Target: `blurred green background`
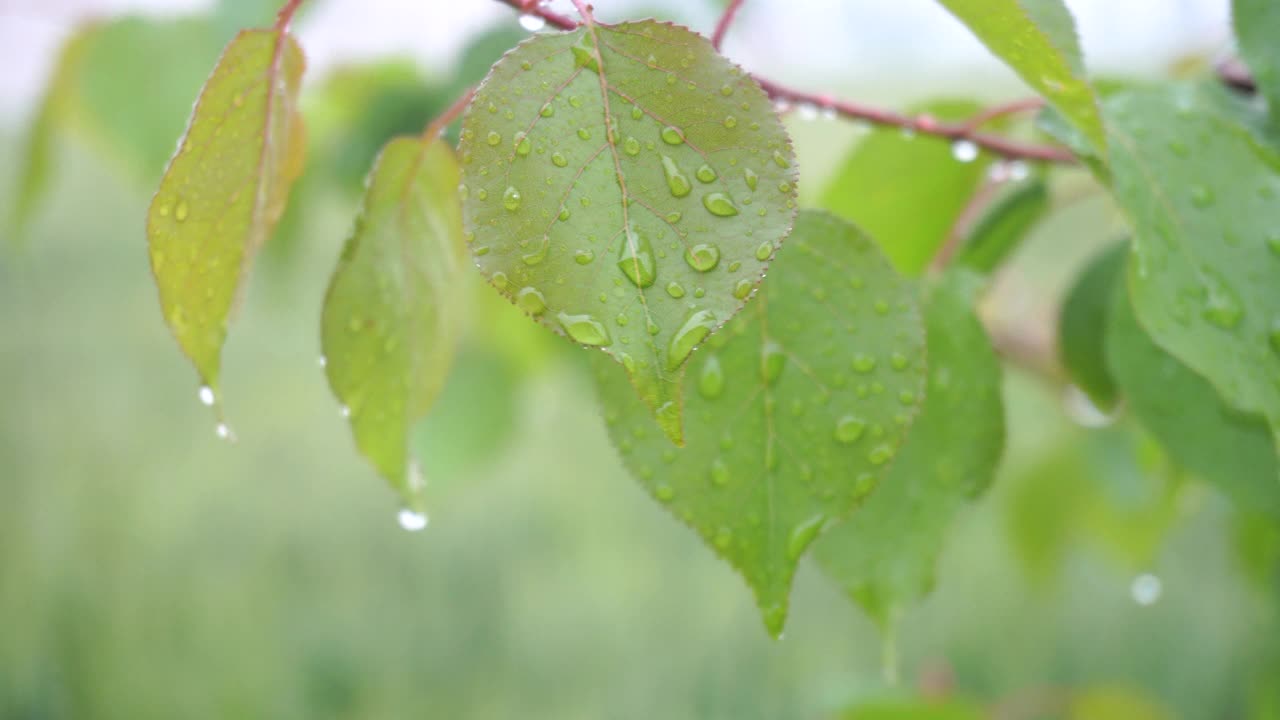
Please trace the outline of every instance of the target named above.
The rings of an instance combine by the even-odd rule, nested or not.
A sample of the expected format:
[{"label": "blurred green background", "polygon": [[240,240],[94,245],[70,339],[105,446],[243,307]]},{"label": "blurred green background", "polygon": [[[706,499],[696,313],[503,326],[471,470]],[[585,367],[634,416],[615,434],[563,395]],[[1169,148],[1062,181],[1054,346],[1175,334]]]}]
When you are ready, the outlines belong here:
[{"label": "blurred green background", "polygon": [[[354,213],[363,172],[388,135],[415,131],[523,34],[512,19],[476,40],[456,65],[429,72],[395,59],[309,78],[306,99],[313,140],[308,172],[280,232],[264,252],[225,353],[227,411],[239,441],[223,443],[196,397],[196,379],[165,330],[148,270],[143,229],[145,206],[201,80],[241,16],[225,13],[161,21],[126,19],[87,29],[51,88],[39,128],[0,127],[0,218],[16,217],[28,170],[47,162],[47,186],[21,231],[8,224],[0,249],[0,718],[819,718],[886,697],[954,698],[996,718],[1277,718],[1280,679],[1276,534],[1191,478],[1179,477],[1127,417],[1104,422],[1063,409],[1063,390],[1011,367],[1005,384],[1010,444],[995,488],[957,521],[940,565],[936,593],[903,616],[898,636],[904,686],[885,687],[877,629],[811,567],[801,569],[785,639],[768,640],[745,584],[627,478],[606,437],[579,351],[540,330],[476,283],[469,335],[443,398],[415,439],[428,480],[429,528],[410,534],[397,527],[395,497],[359,458],[317,365],[320,298]],[[1034,232],[988,300],[990,315],[1044,324],[1080,266],[1121,231],[1116,215],[1082,173],[1064,173],[1052,182],[1058,212]],[[790,116],[810,199],[859,129]],[[849,717],[971,717],[959,714],[862,714]],[[911,99],[902,87],[875,97],[890,104]],[[984,85],[980,96],[1019,91]]]}]

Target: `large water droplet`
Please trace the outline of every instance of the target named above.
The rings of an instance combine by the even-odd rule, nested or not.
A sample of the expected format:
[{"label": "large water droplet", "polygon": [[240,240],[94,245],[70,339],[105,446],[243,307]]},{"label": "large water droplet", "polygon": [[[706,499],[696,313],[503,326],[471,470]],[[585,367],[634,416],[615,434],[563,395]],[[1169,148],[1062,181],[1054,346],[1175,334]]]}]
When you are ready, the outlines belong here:
[{"label": "large water droplet", "polygon": [[695,174],[698,180],[703,183],[711,183],[717,179],[717,172],[707,164],[704,164],[698,168]]},{"label": "large water droplet", "polygon": [[751,292],[754,286],[753,280],[743,278],[736,283],[733,292],[734,297],[740,299],[745,299]]},{"label": "large water droplet", "polygon": [[540,245],[532,252],[521,255],[522,261],[527,265],[537,265],[544,261],[548,254],[550,246],[550,241],[548,237],[543,237]]},{"label": "large water droplet", "polygon": [[866,422],[852,415],[845,415],[838,420],[834,432],[835,439],[842,444],[852,444],[861,438],[866,428]]},{"label": "large water droplet", "polygon": [[793,560],[798,560],[820,532],[827,519],[825,515],[819,514],[804,521],[793,528],[788,540],[788,556]]},{"label": "large water droplet", "polygon": [[486,137],[486,141],[488,145],[493,146],[498,146],[501,142],[501,136],[498,132],[494,131],[490,131]]},{"label": "large water droplet", "polygon": [[789,160],[779,151],[775,151],[772,156],[775,164],[784,169],[790,168],[791,165]]},{"label": "large water droplet", "polygon": [[716,325],[716,317],[712,311],[703,309],[692,313],[680,328],[672,337],[668,347],[667,367],[671,370],[677,369],[689,356],[698,344],[709,335]]},{"label": "large water droplet", "polygon": [[203,384],[198,391],[198,397],[201,403],[206,406],[212,406],[215,401],[215,394],[211,387]]},{"label": "large water droplet", "polygon": [[652,286],[656,278],[656,263],[648,236],[635,230],[629,229],[620,247],[617,262],[617,266],[632,283],[641,288]]},{"label": "large water droplet", "polygon": [[505,208],[509,211],[515,211],[519,209],[522,200],[521,195],[517,189],[513,186],[508,186],[504,192],[503,203]]},{"label": "large water droplet", "polygon": [[714,215],[721,217],[726,217],[733,216],[738,214],[738,210],[728,196],[723,193],[717,192],[712,192],[703,196],[702,201],[705,208]]},{"label": "large water droplet", "polygon": [[574,57],[575,67],[581,67],[589,69],[594,72],[599,73],[599,66],[594,46],[592,44],[590,38],[593,36],[589,33],[583,33],[572,47],[572,52]]},{"label": "large water droplet", "polygon": [[758,246],[755,252],[756,258],[760,261],[767,261],[773,252],[773,246],[771,242],[765,241]]},{"label": "large water droplet", "polygon": [[586,265],[592,262],[595,256],[593,251],[588,249],[580,250],[575,252],[575,262],[580,265]]},{"label": "large water droplet", "polygon": [[540,291],[533,287],[524,287],[517,294],[516,298],[518,307],[531,315],[537,316],[543,313],[547,308],[545,298]]},{"label": "large water droplet", "polygon": [[623,145],[624,151],[627,155],[634,156],[638,155],[641,148],[640,143],[634,136],[628,136],[624,141]]},{"label": "large water droplet", "polygon": [[717,356],[711,355],[704,364],[698,379],[698,389],[700,394],[707,399],[715,399],[721,395],[725,386],[725,374]]},{"label": "large water droplet", "polygon": [[687,249],[685,255],[686,262],[694,269],[700,272],[708,272],[717,266],[720,256],[720,250],[716,245],[705,243],[699,243]]},{"label": "large water droplet", "polygon": [[428,516],[424,513],[415,511],[411,509],[406,508],[399,511],[397,515],[397,520],[399,524],[404,530],[412,532],[420,531],[427,527],[428,523]]},{"label": "large water droplet", "polygon": [[761,371],[763,379],[766,383],[771,385],[775,383],[781,375],[786,363],[786,356],[779,344],[768,340],[763,345],[761,352]]},{"label": "large water droplet", "polygon": [[661,130],[660,135],[663,141],[670,145],[681,145],[684,141],[684,137],[680,130],[673,126],[666,126]]},{"label": "large water droplet", "polygon": [[748,188],[754,191],[757,187],[758,183],[758,176],[751,168],[744,168],[744,177]]},{"label": "large water droplet", "polygon": [[676,281],[672,281],[666,286],[666,290],[670,296],[677,299],[683,297],[686,293],[685,288]]},{"label": "large water droplet", "polygon": [[567,159],[561,152],[556,152],[552,154],[551,159],[552,163],[557,167],[564,168],[568,163]]},{"label": "large water droplet", "polygon": [[1130,587],[1130,593],[1135,603],[1142,606],[1150,606],[1159,600],[1163,590],[1162,583],[1158,576],[1148,573],[1143,573],[1134,578]]},{"label": "large water droplet", "polygon": [[611,343],[611,338],[605,326],[589,314],[572,314],[561,312],[557,314],[557,320],[570,338],[584,345],[603,346]]},{"label": "large water droplet", "polygon": [[688,179],[682,172],[674,160],[666,155],[662,155],[661,162],[668,187],[672,195],[676,197],[685,197],[691,192],[691,184]]},{"label": "large water droplet", "polygon": [[956,141],[952,144],[951,151],[954,159],[962,163],[968,163],[974,161],[978,156],[979,152],[979,148],[973,141],[962,139]]},{"label": "large water droplet", "polygon": [[532,149],[532,145],[530,140],[525,133],[520,132],[515,135],[516,154],[523,157],[529,155]]}]

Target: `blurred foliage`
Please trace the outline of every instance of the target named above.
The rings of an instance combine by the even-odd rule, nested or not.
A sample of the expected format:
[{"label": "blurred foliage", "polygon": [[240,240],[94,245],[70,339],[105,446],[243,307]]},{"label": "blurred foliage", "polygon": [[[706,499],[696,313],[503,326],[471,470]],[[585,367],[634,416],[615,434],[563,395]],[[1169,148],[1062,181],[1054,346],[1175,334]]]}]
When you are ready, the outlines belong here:
[{"label": "blurred foliage", "polygon": [[[1063,409],[1059,390],[1015,370],[1005,374],[1009,448],[993,490],[958,516],[939,561],[937,590],[898,623],[904,686],[886,700],[877,628],[811,568],[800,571],[786,640],[767,640],[740,579],[642,494],[611,450],[579,352],[537,327],[475,278],[472,322],[438,403],[412,434],[425,471],[431,526],[416,536],[395,527],[393,500],[373,487],[318,368],[317,316],[326,278],[348,233],[367,163],[390,134],[416,131],[518,36],[508,21],[450,69],[424,69],[396,61],[343,69],[307,84],[304,100],[314,142],[307,175],[265,257],[226,355],[227,375],[242,388],[227,409],[241,442],[222,444],[161,321],[140,241],[146,202],[209,66],[236,26],[270,22],[275,3],[227,0],[211,18],[111,21],[77,34],[30,131],[0,127],[0,217],[21,219],[25,248],[0,252],[0,370],[7,388],[0,421],[0,718],[355,718],[444,717],[879,718],[1058,717],[1078,719],[1280,718],[1280,537],[1270,519],[1237,509],[1194,474],[1179,471],[1122,400],[1114,417]],[[1028,284],[1054,299],[1118,222],[1109,204],[1086,202],[1061,219],[1036,222],[990,291],[990,305],[1021,307]],[[1135,601],[1135,578],[1158,576],[1162,589],[1149,605]],[[148,92],[119,102],[129,72],[149,77]],[[176,49],[182,57],[206,52],[203,64],[143,62]],[[799,147],[818,127],[796,122]],[[938,667],[951,681],[935,687]]]}]

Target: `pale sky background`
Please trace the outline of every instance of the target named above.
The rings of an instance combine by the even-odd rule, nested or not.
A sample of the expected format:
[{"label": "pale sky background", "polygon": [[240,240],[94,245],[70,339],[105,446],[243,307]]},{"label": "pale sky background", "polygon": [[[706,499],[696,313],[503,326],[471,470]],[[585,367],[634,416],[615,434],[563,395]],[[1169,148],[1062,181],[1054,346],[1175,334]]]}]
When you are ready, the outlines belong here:
[{"label": "pale sky background", "polygon": [[[844,91],[862,84],[883,85],[887,78],[907,78],[921,92],[980,82],[1012,83],[1012,75],[991,58],[963,27],[932,0],[748,0],[726,42],[725,53],[744,66],[813,90],[829,89],[822,82],[837,77]],[[315,77],[326,68],[346,61],[400,54],[416,56],[428,67],[442,68],[474,31],[514,12],[493,0],[308,0],[318,5],[295,25]],[[1229,0],[1066,0],[1076,16],[1091,71],[1155,73],[1182,54],[1199,53],[1215,56],[1229,49]],[[29,111],[46,79],[60,42],[80,20],[120,13],[179,14],[209,6],[210,0],[0,0],[0,122],[11,124]],[[598,15],[607,20],[633,16],[637,6],[652,9],[690,7],[695,28],[708,34],[717,16],[708,3],[697,0],[594,0]],[[568,0],[554,0],[553,8],[565,9]]]}]

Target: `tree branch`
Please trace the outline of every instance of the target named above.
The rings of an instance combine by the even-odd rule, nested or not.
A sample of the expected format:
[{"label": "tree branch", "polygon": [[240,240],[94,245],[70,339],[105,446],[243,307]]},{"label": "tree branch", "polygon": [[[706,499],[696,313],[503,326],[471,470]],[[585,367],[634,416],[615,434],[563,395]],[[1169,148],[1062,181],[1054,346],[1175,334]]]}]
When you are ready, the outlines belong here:
[{"label": "tree branch", "polygon": [[[807,104],[831,110],[841,116],[884,126],[894,126],[907,130],[947,138],[955,141],[964,140],[1005,158],[1071,164],[1077,162],[1074,154],[1060,146],[1025,143],[997,135],[979,132],[975,129],[989,118],[982,118],[983,112],[968,122],[951,123],[941,122],[928,115],[910,116],[892,111],[837,99],[827,94],[811,93],[790,88],[757,75],[752,75],[772,99]],[[554,27],[569,30],[579,27],[576,21],[543,8],[536,0],[498,0],[521,12],[538,16]],[[732,3],[724,15],[731,19],[732,13],[741,0]],[[1014,103],[998,107],[997,115],[1017,110],[1008,110]],[[1018,110],[1025,104],[1031,104],[1030,100],[1017,102]],[[728,25],[722,16],[720,25]]]},{"label": "tree branch", "polygon": [[714,29],[711,39],[711,43],[716,50],[720,49],[725,35],[736,14],[744,0],[730,0]]}]

